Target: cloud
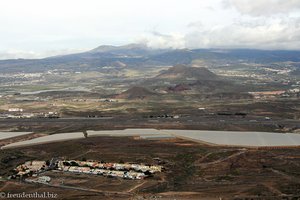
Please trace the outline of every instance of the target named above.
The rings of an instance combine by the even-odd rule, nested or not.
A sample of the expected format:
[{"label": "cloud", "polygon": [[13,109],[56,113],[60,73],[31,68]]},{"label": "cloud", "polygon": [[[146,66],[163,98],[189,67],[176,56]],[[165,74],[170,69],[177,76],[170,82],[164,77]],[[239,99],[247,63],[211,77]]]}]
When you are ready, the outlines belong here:
[{"label": "cloud", "polygon": [[144,36],[142,41],[150,47],[159,48],[189,48],[193,49],[198,48],[243,48],[266,49],[299,49],[300,45],[300,18],[281,19],[275,18],[273,19],[263,20],[253,19],[243,20],[241,19],[232,23],[227,25],[205,26],[200,22],[198,21],[190,23],[188,25],[190,31],[183,33],[164,34],[157,32],[153,32],[149,35]]},{"label": "cloud", "polygon": [[146,44],[148,47],[161,49],[164,48],[174,48],[176,49],[185,48],[184,34],[178,33],[163,34],[159,32],[155,31],[152,31],[148,34],[143,35],[137,39],[137,42],[140,43]]},{"label": "cloud", "polygon": [[194,27],[198,28],[202,28],[203,26],[203,22],[201,21],[195,21],[197,22],[192,22],[187,25],[188,28],[196,28]]},{"label": "cloud", "polygon": [[61,55],[65,55],[69,54],[82,52],[88,50],[86,49],[68,49],[52,50],[41,52],[37,52],[29,50],[30,51],[14,49],[10,49],[6,51],[0,51],[0,60],[7,59],[17,59],[21,58],[26,59],[36,59],[48,57],[53,56]]},{"label": "cloud", "polygon": [[224,6],[228,8],[231,7],[235,8],[236,10],[245,15],[248,15],[256,17],[259,16],[270,16],[279,14],[283,14],[287,15],[288,13],[295,12],[300,10],[300,1],[298,0],[224,0],[223,2]]},{"label": "cloud", "polygon": [[35,52],[31,51],[26,51],[11,49],[12,50],[5,51],[1,51],[0,53],[0,57],[1,61],[3,59],[10,59],[27,58],[37,58],[38,56],[39,55]]},{"label": "cloud", "polygon": [[264,21],[266,22],[258,21],[242,21],[226,26],[220,27],[213,29],[208,29],[199,31],[195,31],[187,34],[185,38],[186,42],[186,46],[194,48],[197,47],[224,48],[249,48],[272,49],[299,49],[300,39],[300,20],[297,18],[286,20],[274,19],[270,21]]},{"label": "cloud", "polygon": [[190,47],[213,47],[242,48],[249,48],[272,49],[299,49],[300,37],[299,39],[300,33],[299,19],[292,19],[286,20],[274,19],[270,21],[242,21],[218,28],[192,32],[186,35],[186,45]]}]

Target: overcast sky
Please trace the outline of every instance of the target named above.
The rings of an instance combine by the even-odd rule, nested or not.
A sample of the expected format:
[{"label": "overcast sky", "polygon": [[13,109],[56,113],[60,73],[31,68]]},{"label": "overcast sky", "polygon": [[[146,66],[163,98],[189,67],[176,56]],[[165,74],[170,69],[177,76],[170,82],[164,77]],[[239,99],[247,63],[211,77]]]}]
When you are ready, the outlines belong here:
[{"label": "overcast sky", "polygon": [[0,0],[0,59],[13,58],[36,58],[60,54],[66,54],[88,50],[101,45],[121,45],[131,43],[146,43],[149,47],[160,48],[248,48],[271,49],[300,49],[300,0]]}]

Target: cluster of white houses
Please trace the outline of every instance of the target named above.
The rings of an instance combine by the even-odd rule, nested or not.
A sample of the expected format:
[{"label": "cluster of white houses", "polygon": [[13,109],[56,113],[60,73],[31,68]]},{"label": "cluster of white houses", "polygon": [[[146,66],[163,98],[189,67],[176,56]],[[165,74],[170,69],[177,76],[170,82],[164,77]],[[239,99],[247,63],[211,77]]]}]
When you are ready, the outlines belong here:
[{"label": "cluster of white houses", "polygon": [[59,113],[57,112],[38,113],[27,113],[23,112],[23,109],[17,108],[11,108],[7,110],[9,111],[7,112],[1,112],[0,114],[0,118],[11,119],[29,118],[59,118]]},{"label": "cluster of white houses", "polygon": [[28,161],[16,167],[14,176],[22,178],[23,177],[37,176],[45,171],[53,170],[57,170],[63,172],[82,174],[100,175],[110,177],[118,177],[128,179],[142,179],[151,175],[157,172],[162,172],[162,166],[154,165],[135,164],[127,163],[104,163],[96,161],[89,161],[67,160],[56,160],[52,159],[50,162],[40,161]]},{"label": "cluster of white houses", "polygon": [[48,166],[45,161],[28,161],[18,166],[14,169],[16,173],[15,175],[19,177],[22,177],[31,176],[35,174],[37,174],[46,170],[47,168],[48,170]]},{"label": "cluster of white houses", "polygon": [[83,161],[71,160],[69,161],[58,161],[58,168],[60,168],[66,166],[74,166],[95,168],[104,169],[124,170],[128,171],[131,170],[143,172],[151,172],[149,173],[161,172],[162,168],[161,166],[155,165],[132,164],[130,163],[104,163],[96,161]]},{"label": "cluster of white houses", "polygon": [[129,164],[131,163],[103,163],[96,161],[80,161],[72,160],[70,161],[58,161],[57,165],[57,169],[65,172],[80,173],[99,175],[114,177],[119,177],[127,179],[142,179],[154,173],[163,171],[161,166],[153,165]]},{"label": "cluster of white houses", "polygon": [[95,175],[100,175],[110,177],[118,177],[126,179],[143,179],[149,175],[147,174],[142,172],[130,171],[120,171],[116,170],[98,169],[92,169],[88,167],[77,167],[73,166],[69,167],[67,166],[63,168],[63,170],[64,172],[79,173]]}]

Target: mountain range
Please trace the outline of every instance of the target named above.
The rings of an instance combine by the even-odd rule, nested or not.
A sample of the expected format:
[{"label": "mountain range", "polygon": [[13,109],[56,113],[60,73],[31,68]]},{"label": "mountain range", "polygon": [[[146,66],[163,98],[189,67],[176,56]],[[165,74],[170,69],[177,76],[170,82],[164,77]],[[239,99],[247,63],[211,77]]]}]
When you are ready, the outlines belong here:
[{"label": "mountain range", "polygon": [[99,70],[105,66],[115,66],[117,62],[117,68],[120,63],[123,66],[138,68],[150,66],[165,65],[190,64],[194,60],[204,60],[210,62],[214,61],[223,62],[248,62],[259,63],[282,62],[289,61],[296,62],[300,62],[300,51],[268,50],[242,49],[155,49],[139,44],[131,44],[123,46],[109,46],[107,45],[101,46],[86,52],[61,56],[57,56],[40,59],[26,59],[4,60],[0,60],[0,72],[41,72],[56,69],[74,71],[79,71],[83,70],[88,71],[92,71]]}]

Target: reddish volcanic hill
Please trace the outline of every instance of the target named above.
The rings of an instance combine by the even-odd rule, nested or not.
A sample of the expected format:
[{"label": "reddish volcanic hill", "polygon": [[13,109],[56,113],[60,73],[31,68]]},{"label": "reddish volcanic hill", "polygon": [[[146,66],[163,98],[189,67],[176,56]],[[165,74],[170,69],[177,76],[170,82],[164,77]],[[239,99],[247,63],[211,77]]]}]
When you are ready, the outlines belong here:
[{"label": "reddish volcanic hill", "polygon": [[172,86],[168,88],[169,91],[178,92],[186,91],[187,90],[191,90],[191,86],[187,84],[178,84],[176,85],[172,87]]}]

